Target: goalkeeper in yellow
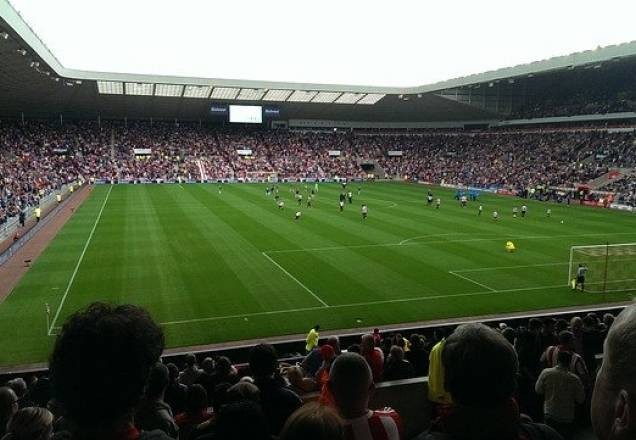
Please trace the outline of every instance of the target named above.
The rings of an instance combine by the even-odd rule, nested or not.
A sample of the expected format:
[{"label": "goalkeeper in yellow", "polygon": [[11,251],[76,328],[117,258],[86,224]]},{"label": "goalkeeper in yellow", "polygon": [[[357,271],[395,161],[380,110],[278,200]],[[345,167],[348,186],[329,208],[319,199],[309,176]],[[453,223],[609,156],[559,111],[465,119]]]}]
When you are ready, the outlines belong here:
[{"label": "goalkeeper in yellow", "polygon": [[516,248],[513,242],[511,241],[507,241],[505,245],[505,250],[510,253],[511,253],[515,252]]}]

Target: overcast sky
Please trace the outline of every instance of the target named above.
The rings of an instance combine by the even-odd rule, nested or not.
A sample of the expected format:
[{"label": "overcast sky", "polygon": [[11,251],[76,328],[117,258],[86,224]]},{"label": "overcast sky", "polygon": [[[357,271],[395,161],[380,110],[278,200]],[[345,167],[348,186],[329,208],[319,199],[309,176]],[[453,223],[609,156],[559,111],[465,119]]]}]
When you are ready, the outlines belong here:
[{"label": "overcast sky", "polygon": [[216,78],[385,86],[415,86],[613,44],[636,40],[636,0],[516,0],[380,0],[175,0],[10,0],[65,68],[130,73],[159,74]]}]

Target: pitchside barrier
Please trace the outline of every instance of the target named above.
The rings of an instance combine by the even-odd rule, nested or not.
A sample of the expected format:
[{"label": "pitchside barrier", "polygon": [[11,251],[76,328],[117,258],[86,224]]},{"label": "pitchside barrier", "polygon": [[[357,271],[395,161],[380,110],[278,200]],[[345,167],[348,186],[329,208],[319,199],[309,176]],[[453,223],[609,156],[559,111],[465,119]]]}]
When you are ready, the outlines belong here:
[{"label": "pitchside barrier", "polygon": [[[63,197],[61,204],[56,202],[56,192],[49,195],[41,201],[40,206],[45,213],[40,222],[37,223],[8,248],[0,254],[0,267],[5,263],[20,249],[44,227],[66,203],[70,198],[66,195],[70,193],[70,185],[62,186],[61,193]],[[12,236],[19,226],[16,221],[11,231],[9,236]],[[33,207],[27,207],[28,212],[33,212]],[[72,187],[78,187],[75,183]],[[53,205],[57,203],[57,207]]]},{"label": "pitchside barrier", "polygon": [[579,246],[571,246],[570,253],[568,283],[573,289],[576,284],[577,272],[581,266],[587,268],[585,272],[585,291],[596,293],[617,292],[636,290],[636,243],[627,243],[625,244],[614,244]]}]

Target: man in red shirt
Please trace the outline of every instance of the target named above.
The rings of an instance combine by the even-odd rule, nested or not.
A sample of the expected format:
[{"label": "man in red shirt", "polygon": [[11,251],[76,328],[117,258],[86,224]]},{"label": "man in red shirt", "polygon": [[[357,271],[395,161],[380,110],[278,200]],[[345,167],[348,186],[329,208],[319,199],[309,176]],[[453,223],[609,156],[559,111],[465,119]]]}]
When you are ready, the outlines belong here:
[{"label": "man in red shirt", "polygon": [[382,378],[384,367],[384,355],[381,349],[375,346],[374,336],[371,334],[362,335],[361,344],[361,353],[368,363],[371,369],[374,382],[379,382]]},{"label": "man in red shirt", "polygon": [[401,419],[398,413],[388,408],[374,411],[368,408],[369,399],[374,388],[372,373],[367,361],[360,355],[353,353],[344,353],[336,358],[332,366],[328,383],[329,390],[333,396],[337,410],[345,422],[345,440],[401,440],[403,436]]},{"label": "man in red shirt", "polygon": [[542,355],[540,361],[547,368],[551,368],[556,366],[559,353],[562,351],[570,352],[572,354],[569,366],[569,371],[577,375],[587,389],[591,388],[593,380],[590,376],[583,358],[575,352],[574,341],[574,336],[572,332],[566,330],[559,333],[558,337],[559,341],[559,345],[553,345],[548,347]]}]

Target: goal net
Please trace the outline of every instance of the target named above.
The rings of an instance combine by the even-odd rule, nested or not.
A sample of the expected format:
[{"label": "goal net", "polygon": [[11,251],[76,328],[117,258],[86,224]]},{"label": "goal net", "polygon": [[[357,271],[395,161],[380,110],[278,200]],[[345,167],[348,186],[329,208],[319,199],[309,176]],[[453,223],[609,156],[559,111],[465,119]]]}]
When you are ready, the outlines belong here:
[{"label": "goal net", "polygon": [[568,285],[571,285],[576,278],[579,265],[583,265],[588,269],[585,278],[585,291],[600,293],[636,290],[636,242],[628,244],[615,244],[580,246],[572,246],[570,251]]}]

